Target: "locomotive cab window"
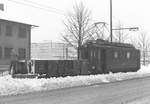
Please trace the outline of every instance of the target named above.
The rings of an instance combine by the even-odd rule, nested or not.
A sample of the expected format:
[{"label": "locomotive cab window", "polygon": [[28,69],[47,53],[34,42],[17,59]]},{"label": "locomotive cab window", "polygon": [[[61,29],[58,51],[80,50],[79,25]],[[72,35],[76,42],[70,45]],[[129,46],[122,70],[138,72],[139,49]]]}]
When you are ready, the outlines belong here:
[{"label": "locomotive cab window", "polygon": [[95,57],[95,51],[93,50],[91,50],[91,57]]},{"label": "locomotive cab window", "polygon": [[114,52],[114,58],[118,58],[118,52]]},{"label": "locomotive cab window", "polygon": [[127,59],[130,59],[131,55],[130,51],[129,53],[128,51],[126,55]]},{"label": "locomotive cab window", "polygon": [[90,56],[93,57],[93,53],[91,49]]},{"label": "locomotive cab window", "polygon": [[93,53],[93,57],[97,56],[96,55],[96,51],[94,49]]}]

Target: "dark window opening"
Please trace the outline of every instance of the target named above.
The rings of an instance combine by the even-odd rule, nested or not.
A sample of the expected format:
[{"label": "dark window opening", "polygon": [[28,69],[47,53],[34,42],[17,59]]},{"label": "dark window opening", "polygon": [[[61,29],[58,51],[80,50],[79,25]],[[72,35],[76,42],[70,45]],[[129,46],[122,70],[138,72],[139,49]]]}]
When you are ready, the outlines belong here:
[{"label": "dark window opening", "polygon": [[18,52],[19,54],[19,59],[25,59],[26,55],[26,49],[22,48],[19,48]]},{"label": "dark window opening", "polygon": [[26,38],[27,32],[26,33],[26,28],[24,28],[20,27],[19,30],[19,34],[18,34],[20,38]]},{"label": "dark window opening", "polygon": [[6,36],[12,36],[12,27],[10,25],[6,25]]},{"label": "dark window opening", "polygon": [[5,58],[8,58],[6,59],[11,58],[11,54],[12,48],[5,48]]}]

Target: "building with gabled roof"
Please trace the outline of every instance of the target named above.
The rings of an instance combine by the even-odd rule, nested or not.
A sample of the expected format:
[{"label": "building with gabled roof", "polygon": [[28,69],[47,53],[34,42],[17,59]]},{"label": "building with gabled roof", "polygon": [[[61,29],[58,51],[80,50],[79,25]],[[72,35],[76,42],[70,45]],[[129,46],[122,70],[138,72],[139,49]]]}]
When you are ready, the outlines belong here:
[{"label": "building with gabled roof", "polygon": [[37,26],[29,24],[19,22],[15,21],[8,20],[4,19],[0,19],[0,65],[5,65],[10,63],[11,53],[11,52],[13,48],[16,52],[19,60],[20,59],[26,60],[30,59],[31,49],[30,51],[31,41],[31,28],[33,27],[37,27]]}]

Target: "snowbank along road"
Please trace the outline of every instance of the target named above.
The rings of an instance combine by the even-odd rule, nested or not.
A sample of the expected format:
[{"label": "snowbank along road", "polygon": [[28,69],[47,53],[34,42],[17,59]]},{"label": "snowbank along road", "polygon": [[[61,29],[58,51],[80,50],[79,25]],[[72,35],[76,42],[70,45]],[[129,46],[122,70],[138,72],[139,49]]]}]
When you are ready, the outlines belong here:
[{"label": "snowbank along road", "polygon": [[21,95],[11,96],[4,97],[0,97],[0,104],[127,104],[135,100],[144,98],[145,97],[150,96],[150,77],[144,77],[146,78],[133,79],[124,81],[116,82],[105,84],[101,84],[83,87],[79,87],[60,89],[51,91],[39,92]]}]

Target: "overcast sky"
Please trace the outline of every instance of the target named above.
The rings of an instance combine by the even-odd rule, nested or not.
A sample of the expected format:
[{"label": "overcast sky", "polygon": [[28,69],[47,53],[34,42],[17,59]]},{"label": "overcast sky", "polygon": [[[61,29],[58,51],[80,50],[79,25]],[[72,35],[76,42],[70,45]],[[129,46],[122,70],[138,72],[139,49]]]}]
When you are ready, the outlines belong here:
[{"label": "overcast sky", "polygon": [[[51,40],[55,42],[61,41],[60,40],[60,33],[63,32],[63,24],[62,22],[65,17],[63,14],[64,13],[71,9],[74,4],[79,2],[82,1],[85,5],[87,7],[92,11],[92,18],[96,21],[103,21],[108,23],[109,25],[109,1],[111,0],[1,0],[1,3],[4,3],[4,12],[0,11],[0,18],[10,19],[11,20],[17,21],[40,26],[33,29],[32,30],[32,42],[37,42],[45,40]],[[150,6],[150,1],[148,0],[112,0],[113,4],[113,25],[117,24],[118,20],[119,21],[125,26],[123,27],[139,27],[141,32],[142,31],[146,31],[149,35],[150,33],[150,28],[149,30],[150,24],[150,12],[149,14]],[[38,6],[34,3],[40,4],[42,6]],[[48,6],[48,10],[44,7]],[[45,8],[46,9],[39,9],[41,8]]]}]

